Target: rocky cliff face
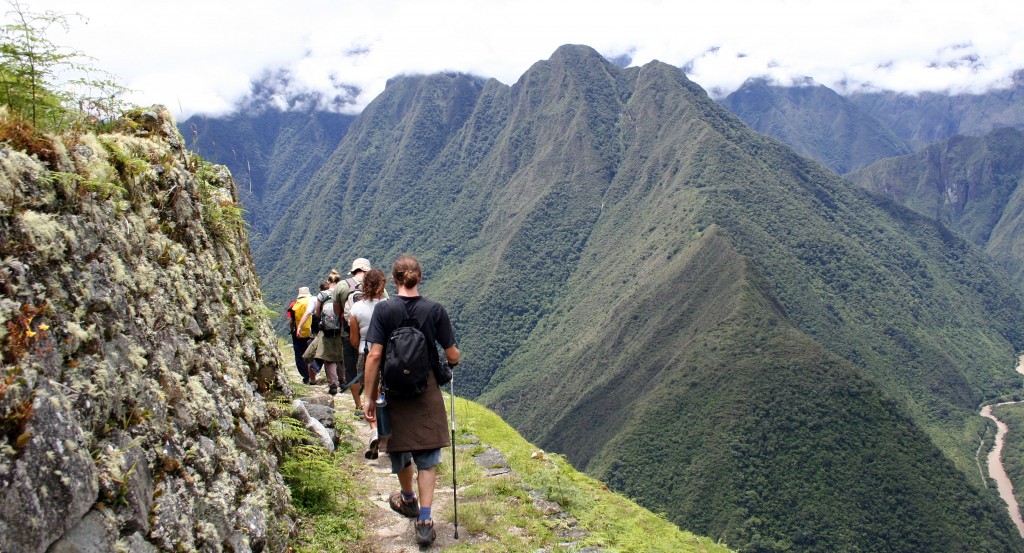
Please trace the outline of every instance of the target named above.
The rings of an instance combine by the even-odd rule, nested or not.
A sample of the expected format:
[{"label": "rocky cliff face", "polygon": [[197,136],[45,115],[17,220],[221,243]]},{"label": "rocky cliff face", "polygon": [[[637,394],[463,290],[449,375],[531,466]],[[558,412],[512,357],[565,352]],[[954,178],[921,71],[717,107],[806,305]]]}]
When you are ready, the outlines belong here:
[{"label": "rocky cliff face", "polygon": [[230,173],[189,155],[166,109],[140,111],[120,124],[120,132],[54,140],[47,149],[46,162],[0,145],[0,551],[240,551],[283,550],[290,525],[288,495],[270,447],[265,392],[281,387],[280,362],[253,267]]}]

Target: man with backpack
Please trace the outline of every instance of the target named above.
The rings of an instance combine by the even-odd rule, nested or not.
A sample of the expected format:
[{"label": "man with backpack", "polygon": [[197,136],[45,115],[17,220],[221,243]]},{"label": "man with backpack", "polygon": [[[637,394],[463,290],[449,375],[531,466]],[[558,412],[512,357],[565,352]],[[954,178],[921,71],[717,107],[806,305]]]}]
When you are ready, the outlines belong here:
[{"label": "man with backpack", "polygon": [[350,334],[349,323],[351,316],[351,309],[354,304],[362,299],[362,282],[366,273],[372,269],[370,262],[365,258],[358,258],[353,261],[350,272],[352,276],[338,283],[334,289],[334,307],[336,314],[340,317],[341,327],[341,334],[344,338],[343,351],[344,379],[352,394],[356,410],[355,414],[357,418],[363,418],[364,412],[361,397],[362,385],[356,381],[358,375],[356,369],[358,357],[358,352],[349,339]]},{"label": "man with backpack", "polygon": [[432,501],[436,482],[436,466],[441,460],[442,449],[450,445],[444,401],[439,384],[450,380],[450,373],[445,374],[436,345],[442,346],[449,367],[454,367],[460,359],[449,317],[443,306],[419,295],[418,286],[422,279],[422,268],[414,256],[402,255],[393,264],[392,277],[398,288],[397,297],[378,304],[374,310],[366,338],[370,345],[365,364],[365,392],[363,400],[368,420],[376,420],[376,402],[382,389],[386,400],[390,423],[390,437],[387,448],[393,471],[398,477],[401,490],[390,495],[389,502],[391,508],[404,516],[417,519],[414,538],[421,545],[430,545],[436,537],[431,516]]}]

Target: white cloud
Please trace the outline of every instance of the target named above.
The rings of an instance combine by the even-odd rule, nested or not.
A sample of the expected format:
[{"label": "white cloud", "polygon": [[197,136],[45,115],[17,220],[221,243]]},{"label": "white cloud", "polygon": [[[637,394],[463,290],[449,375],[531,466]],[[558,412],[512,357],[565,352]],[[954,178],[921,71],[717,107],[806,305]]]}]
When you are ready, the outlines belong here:
[{"label": "white cloud", "polygon": [[289,91],[318,91],[333,97],[343,82],[362,90],[352,109],[359,109],[381,92],[387,79],[399,74],[456,70],[514,83],[533,63],[548,58],[560,44],[587,44],[608,56],[630,53],[635,64],[659,61],[690,68],[690,77],[710,91],[730,92],[750,76],[766,75],[783,80],[807,75],[828,86],[871,86],[914,92],[925,90],[978,91],[1007,84],[1013,71],[1024,67],[1024,3],[1001,0],[950,1],[894,0],[738,0],[700,1],[642,0],[597,2],[574,0],[419,0],[246,0],[37,0],[27,4],[32,11],[80,12],[90,19],[87,25],[73,21],[71,33],[53,38],[96,57],[99,66],[120,76],[138,94],[134,99],[141,103],[164,103],[184,117],[198,112],[224,113],[249,92],[251,81],[286,67],[290,73]]}]

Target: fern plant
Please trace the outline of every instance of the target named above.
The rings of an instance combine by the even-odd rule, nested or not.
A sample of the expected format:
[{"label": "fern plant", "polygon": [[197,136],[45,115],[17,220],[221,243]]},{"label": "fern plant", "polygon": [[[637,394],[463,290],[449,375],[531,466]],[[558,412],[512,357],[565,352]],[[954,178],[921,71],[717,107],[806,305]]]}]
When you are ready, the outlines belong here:
[{"label": "fern plant", "polygon": [[20,0],[8,0],[10,9],[5,15],[5,23],[0,26],[0,104],[7,106],[11,113],[36,128],[46,131],[57,132],[87,125],[109,122],[129,107],[124,98],[127,89],[118,83],[113,76],[90,65],[92,58],[74,49],[58,45],[46,38],[49,30],[55,26],[70,30],[69,15],[54,11],[32,12]]}]

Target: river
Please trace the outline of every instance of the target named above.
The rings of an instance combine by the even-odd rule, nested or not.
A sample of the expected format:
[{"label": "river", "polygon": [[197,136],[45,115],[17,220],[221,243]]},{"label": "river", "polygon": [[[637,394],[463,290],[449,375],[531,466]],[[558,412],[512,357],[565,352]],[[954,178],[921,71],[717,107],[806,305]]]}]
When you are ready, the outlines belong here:
[{"label": "river", "polygon": [[[1002,450],[1009,427],[992,414],[993,407],[1013,404],[1022,402],[1005,402],[995,405],[985,406],[981,411],[981,415],[994,421],[998,427],[994,445],[987,458],[990,477],[996,482],[999,495],[1006,503],[1010,516],[1022,537],[1024,537],[1024,522],[1021,515],[1020,507],[1014,495],[1013,486],[1002,464]],[[1022,355],[1016,371],[1024,375],[1024,355]]]}]

